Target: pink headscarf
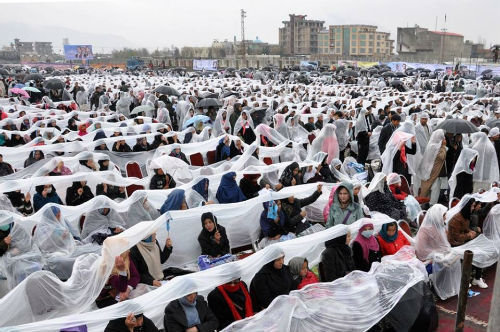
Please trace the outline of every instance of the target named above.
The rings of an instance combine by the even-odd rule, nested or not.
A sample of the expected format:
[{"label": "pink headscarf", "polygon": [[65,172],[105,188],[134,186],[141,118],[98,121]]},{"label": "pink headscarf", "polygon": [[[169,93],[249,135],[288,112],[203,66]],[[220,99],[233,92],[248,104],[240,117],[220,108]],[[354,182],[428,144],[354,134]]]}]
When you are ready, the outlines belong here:
[{"label": "pink headscarf", "polygon": [[325,222],[328,220],[329,213],[332,203],[333,205],[333,200],[336,190],[338,187],[338,185],[333,185],[333,186],[330,193],[329,199],[327,204],[324,208],[323,210],[323,214]]},{"label": "pink headscarf", "polygon": [[339,154],[339,146],[337,140],[333,137],[325,137],[322,143],[321,151],[327,153],[328,155],[327,162],[329,165],[334,158],[338,158]]},{"label": "pink headscarf", "polygon": [[363,251],[363,256],[364,260],[368,262],[369,260],[369,252],[370,250],[377,251],[379,250],[379,246],[378,242],[374,236],[373,235],[368,238],[365,238],[361,233],[366,229],[370,227],[373,229],[373,224],[370,222],[365,222],[360,228],[358,232],[358,234],[354,241],[354,242],[358,242],[361,246]]}]

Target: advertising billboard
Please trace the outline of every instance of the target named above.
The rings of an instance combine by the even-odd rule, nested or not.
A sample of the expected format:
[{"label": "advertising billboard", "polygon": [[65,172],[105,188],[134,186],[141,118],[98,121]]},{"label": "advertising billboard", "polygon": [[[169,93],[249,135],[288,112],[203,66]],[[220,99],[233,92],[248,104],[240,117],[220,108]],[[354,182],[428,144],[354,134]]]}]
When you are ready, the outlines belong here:
[{"label": "advertising billboard", "polygon": [[92,45],[64,45],[64,49],[65,57],[66,60],[90,60],[94,58],[92,50]]},{"label": "advertising billboard", "polygon": [[209,71],[216,71],[218,67],[218,61],[216,60],[195,60],[197,59],[193,60],[193,70],[198,71],[206,70]]}]

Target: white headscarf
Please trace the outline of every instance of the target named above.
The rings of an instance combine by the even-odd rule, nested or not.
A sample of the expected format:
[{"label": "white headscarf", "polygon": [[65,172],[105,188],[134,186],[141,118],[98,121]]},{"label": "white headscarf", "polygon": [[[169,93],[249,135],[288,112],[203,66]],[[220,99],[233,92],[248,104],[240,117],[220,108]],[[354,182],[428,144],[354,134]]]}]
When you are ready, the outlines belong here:
[{"label": "white headscarf", "polygon": [[431,136],[428,144],[417,172],[418,175],[421,180],[424,181],[428,180],[430,176],[435,160],[443,143],[445,136],[443,129],[439,129],[434,131]]},{"label": "white headscarf", "polygon": [[453,171],[448,182],[450,187],[450,195],[449,193],[450,200],[454,197],[454,193],[457,183],[457,175],[463,172],[465,172],[469,174],[473,174],[473,170],[469,167],[473,159],[478,156],[478,152],[475,150],[465,147],[464,147],[461,152],[459,157],[456,163]]}]

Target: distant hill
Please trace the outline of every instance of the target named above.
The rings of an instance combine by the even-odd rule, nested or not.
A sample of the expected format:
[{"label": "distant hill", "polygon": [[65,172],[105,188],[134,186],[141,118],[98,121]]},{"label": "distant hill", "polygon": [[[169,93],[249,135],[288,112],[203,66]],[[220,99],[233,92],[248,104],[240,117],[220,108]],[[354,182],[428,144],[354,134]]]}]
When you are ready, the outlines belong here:
[{"label": "distant hill", "polygon": [[22,41],[49,41],[53,43],[53,48],[55,52],[62,50],[62,39],[68,37],[70,44],[89,44],[93,45],[94,52],[102,52],[103,50],[107,52],[114,48],[119,49],[126,47],[136,47],[133,43],[121,36],[106,33],[98,34],[75,30],[67,28],[55,26],[41,26],[29,25],[18,23],[0,22],[0,45],[8,45],[13,42],[14,38],[18,38]]}]

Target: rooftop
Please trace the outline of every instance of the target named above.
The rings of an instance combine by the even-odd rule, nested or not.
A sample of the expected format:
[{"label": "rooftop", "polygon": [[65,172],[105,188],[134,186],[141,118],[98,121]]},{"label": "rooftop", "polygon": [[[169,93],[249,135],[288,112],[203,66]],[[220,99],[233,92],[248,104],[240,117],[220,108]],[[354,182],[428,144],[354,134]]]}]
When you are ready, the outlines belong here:
[{"label": "rooftop", "polygon": [[449,36],[464,37],[463,35],[456,33],[449,32],[437,31],[429,31],[436,34]]}]

